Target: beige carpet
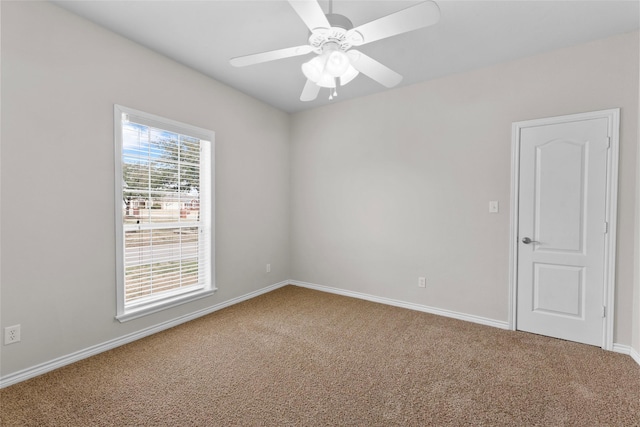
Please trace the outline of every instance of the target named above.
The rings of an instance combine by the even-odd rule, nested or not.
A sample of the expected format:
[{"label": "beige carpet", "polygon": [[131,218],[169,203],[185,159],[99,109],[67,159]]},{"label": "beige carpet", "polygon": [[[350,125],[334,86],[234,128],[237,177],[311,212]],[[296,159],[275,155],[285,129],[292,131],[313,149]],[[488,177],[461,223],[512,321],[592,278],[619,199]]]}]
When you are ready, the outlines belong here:
[{"label": "beige carpet", "polygon": [[350,298],[289,286],[265,295],[0,391],[2,426],[245,426],[330,425],[386,426],[505,425],[640,426],[640,367],[629,357],[584,345],[518,332],[512,332]]}]

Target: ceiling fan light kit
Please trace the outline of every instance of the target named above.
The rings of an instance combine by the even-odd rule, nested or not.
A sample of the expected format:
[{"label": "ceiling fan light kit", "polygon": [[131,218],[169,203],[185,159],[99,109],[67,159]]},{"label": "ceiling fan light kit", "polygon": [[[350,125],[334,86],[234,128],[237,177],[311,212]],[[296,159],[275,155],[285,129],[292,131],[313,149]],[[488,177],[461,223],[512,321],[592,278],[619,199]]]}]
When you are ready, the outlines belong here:
[{"label": "ceiling fan light kit", "polygon": [[[335,89],[338,85],[343,86],[353,80],[359,73],[351,64],[350,55],[341,50],[336,43],[330,42],[324,44],[322,48],[323,52],[309,61],[302,64],[301,69],[306,78],[320,87]],[[338,95],[334,89],[333,96]]]},{"label": "ceiling fan light kit", "polygon": [[330,89],[330,100],[337,94],[336,88],[347,84],[361,73],[387,87],[392,87],[401,82],[402,76],[361,52],[352,49],[353,46],[358,46],[385,38],[411,31],[437,23],[440,17],[440,10],[434,1],[426,1],[355,28],[350,20],[345,16],[331,13],[332,6],[330,3],[330,13],[325,15],[316,0],[289,0],[289,3],[310,30],[309,44],[239,57],[230,60],[231,65],[238,67],[256,64],[273,60],[303,55],[314,52],[317,56],[302,64],[301,69],[307,81],[300,98],[302,102],[315,100],[321,87]]},{"label": "ceiling fan light kit", "polygon": [[346,72],[350,65],[350,61],[346,54],[337,48],[335,44],[330,43],[323,45],[323,52],[301,66],[303,72],[308,79],[317,83],[325,72],[327,74],[331,77],[339,77]]}]

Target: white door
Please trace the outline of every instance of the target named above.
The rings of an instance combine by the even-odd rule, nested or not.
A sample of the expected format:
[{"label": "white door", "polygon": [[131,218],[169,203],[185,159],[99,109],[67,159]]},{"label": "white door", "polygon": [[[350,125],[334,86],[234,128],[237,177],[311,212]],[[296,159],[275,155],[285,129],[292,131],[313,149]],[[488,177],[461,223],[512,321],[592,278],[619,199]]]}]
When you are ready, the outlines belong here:
[{"label": "white door", "polygon": [[576,115],[566,120],[550,119],[549,124],[536,120],[537,126],[519,126],[519,177],[517,233],[517,286],[516,328],[520,330],[598,346],[603,344],[603,324],[605,313],[605,245],[608,228],[606,221],[608,152],[610,145],[610,119],[606,117],[585,118]]}]

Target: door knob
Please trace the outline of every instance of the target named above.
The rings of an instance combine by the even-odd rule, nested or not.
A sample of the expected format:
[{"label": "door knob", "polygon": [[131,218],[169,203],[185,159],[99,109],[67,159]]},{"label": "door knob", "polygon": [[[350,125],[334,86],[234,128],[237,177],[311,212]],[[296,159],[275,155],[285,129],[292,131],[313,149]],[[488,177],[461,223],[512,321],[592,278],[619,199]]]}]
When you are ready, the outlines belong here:
[{"label": "door knob", "polygon": [[532,243],[537,244],[541,242],[531,240],[531,238],[527,237],[522,238],[522,240],[523,244],[530,244]]}]

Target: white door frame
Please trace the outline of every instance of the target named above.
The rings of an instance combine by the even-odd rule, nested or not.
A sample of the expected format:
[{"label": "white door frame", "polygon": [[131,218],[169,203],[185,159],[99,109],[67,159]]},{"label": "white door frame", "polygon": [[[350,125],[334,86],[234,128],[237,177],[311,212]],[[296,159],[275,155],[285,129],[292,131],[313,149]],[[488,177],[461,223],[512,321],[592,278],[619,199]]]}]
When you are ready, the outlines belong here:
[{"label": "white door frame", "polygon": [[590,112],[517,122],[512,123],[511,197],[510,247],[509,258],[509,329],[516,330],[517,290],[518,265],[519,191],[520,170],[519,165],[521,140],[520,135],[523,128],[600,118],[607,118],[609,127],[610,148],[608,152],[607,162],[606,207],[605,220],[608,224],[608,231],[605,236],[604,285],[605,320],[603,326],[602,349],[613,350],[613,344],[615,308],[615,282],[617,219],[618,169],[619,151],[619,130],[620,108]]}]

